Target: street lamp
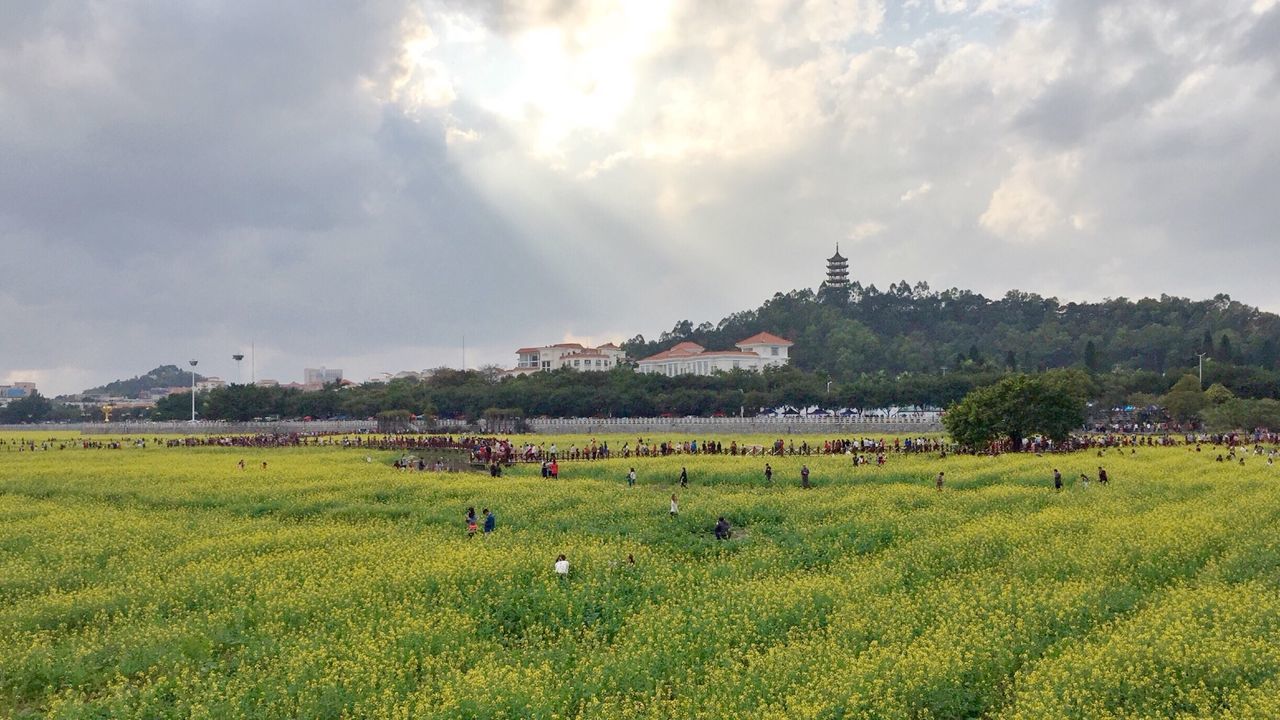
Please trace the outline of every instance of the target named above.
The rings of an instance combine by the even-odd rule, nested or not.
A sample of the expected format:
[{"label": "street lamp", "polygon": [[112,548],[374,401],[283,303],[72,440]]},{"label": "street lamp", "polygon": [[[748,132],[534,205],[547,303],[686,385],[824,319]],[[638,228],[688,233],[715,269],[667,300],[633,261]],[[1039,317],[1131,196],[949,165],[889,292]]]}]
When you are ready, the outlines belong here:
[{"label": "street lamp", "polygon": [[191,423],[196,423],[196,406],[195,402],[196,382],[196,378],[195,367],[199,364],[197,360],[193,359],[189,361],[189,363],[192,369],[191,371],[192,375],[191,410]]},{"label": "street lamp", "polygon": [[242,384],[241,366],[241,362],[244,358],[244,354],[240,353],[237,353],[232,355],[233,360],[237,363],[237,384]]},{"label": "street lamp", "polygon": [[1204,358],[1209,353],[1196,353],[1199,359],[1199,385],[1201,390],[1203,390],[1203,368]]}]

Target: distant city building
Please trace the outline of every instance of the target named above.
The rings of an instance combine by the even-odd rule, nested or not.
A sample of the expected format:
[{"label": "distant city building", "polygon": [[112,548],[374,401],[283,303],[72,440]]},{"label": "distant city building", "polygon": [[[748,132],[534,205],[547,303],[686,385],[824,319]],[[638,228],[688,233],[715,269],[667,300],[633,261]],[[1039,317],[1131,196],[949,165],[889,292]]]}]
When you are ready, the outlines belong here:
[{"label": "distant city building", "polygon": [[37,387],[35,383],[27,382],[12,382],[12,383],[0,385],[0,406],[6,405],[10,402],[28,397],[37,391]]},{"label": "distant city building", "polygon": [[311,387],[319,387],[327,384],[340,382],[343,378],[342,369],[329,369],[323,367],[319,368],[308,368],[304,369],[304,378],[303,385]]},{"label": "distant city building", "polygon": [[621,365],[626,359],[625,352],[613,343],[608,343],[595,348],[585,347],[578,343],[561,343],[547,346],[522,348],[517,350],[517,364],[514,369],[506,371],[506,375],[520,375],[543,371],[550,371],[562,368],[570,368],[581,371],[606,371]]},{"label": "distant city building", "polygon": [[227,385],[226,381],[218,377],[207,377],[196,382],[196,392],[206,392],[211,390],[223,388]]},{"label": "distant city building", "polygon": [[736,343],[737,350],[710,351],[698,344],[690,341],[682,342],[667,350],[638,361],[637,372],[671,376],[684,375],[710,375],[716,372],[728,372],[734,370],[747,370],[758,371],[768,367],[786,365],[789,361],[789,348],[794,344],[790,341],[767,332],[762,332]]},{"label": "distant city building", "polygon": [[827,260],[827,272],[826,287],[836,289],[846,289],[849,287],[848,268],[848,263],[846,258],[840,255],[837,243],[835,254]]}]

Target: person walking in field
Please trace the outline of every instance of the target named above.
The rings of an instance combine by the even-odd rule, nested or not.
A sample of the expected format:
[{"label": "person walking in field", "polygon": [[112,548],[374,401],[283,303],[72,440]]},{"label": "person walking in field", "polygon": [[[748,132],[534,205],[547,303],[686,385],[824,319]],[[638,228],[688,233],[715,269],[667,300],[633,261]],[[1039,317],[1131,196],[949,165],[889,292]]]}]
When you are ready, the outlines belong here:
[{"label": "person walking in field", "polygon": [[688,484],[688,478],[687,469],[683,466],[679,477],[680,488],[687,488]]},{"label": "person walking in field", "polygon": [[569,562],[564,554],[560,554],[554,564],[554,570],[557,575],[561,577],[568,577],[570,570]]},{"label": "person walking in field", "polygon": [[477,519],[474,507],[468,507],[465,518],[466,530],[468,539],[471,539],[475,534],[477,530]]},{"label": "person walking in field", "polygon": [[1089,487],[1090,479],[1087,474],[1081,473],[1079,478],[1079,482],[1083,488],[1087,489]]},{"label": "person walking in field", "polygon": [[550,464],[549,469],[551,479],[558,479],[558,470],[559,468],[557,460],[553,459]]},{"label": "person walking in field", "polygon": [[766,463],[764,471],[764,474],[766,485],[770,485],[772,480],[773,472],[770,464]]},{"label": "person walking in field", "polygon": [[629,472],[627,476],[627,483],[629,487],[634,487],[636,480],[636,472],[633,466]]},{"label": "person walking in field", "polygon": [[936,488],[939,492],[943,491],[944,485],[944,472],[940,471],[936,477],[935,482]]},{"label": "person walking in field", "polygon": [[1053,471],[1053,482],[1055,491],[1061,491],[1063,486],[1062,478],[1061,474],[1059,470],[1055,468]]},{"label": "person walking in field", "polygon": [[670,516],[674,518],[677,516],[679,511],[677,498],[676,494],[672,493],[670,501]]},{"label": "person walking in field", "polygon": [[1100,485],[1107,485],[1109,481],[1109,478],[1106,470],[1102,466],[1098,466],[1098,481]]},{"label": "person walking in field", "polygon": [[806,489],[811,487],[809,478],[810,474],[810,471],[807,465],[802,465],[801,471],[802,487]]},{"label": "person walking in field", "polygon": [[485,535],[492,533],[496,528],[496,517],[490,509],[486,508],[483,510],[484,518],[483,531]]}]

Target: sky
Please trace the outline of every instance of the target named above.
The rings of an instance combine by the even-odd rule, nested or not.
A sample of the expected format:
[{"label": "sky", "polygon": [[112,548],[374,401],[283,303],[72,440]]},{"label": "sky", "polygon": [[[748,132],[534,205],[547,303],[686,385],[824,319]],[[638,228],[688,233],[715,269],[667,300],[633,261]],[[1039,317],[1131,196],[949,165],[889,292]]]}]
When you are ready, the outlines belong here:
[{"label": "sky", "polygon": [[1014,288],[1069,300],[1170,295],[1206,298],[1221,292],[1271,311],[1280,310],[1273,262],[1280,223],[1280,13],[1277,0],[903,0],[581,1],[577,0],[155,3],[13,0],[0,4],[0,296],[0,381],[34,380],[46,395],[67,393],[195,358],[202,373],[237,380],[232,353],[253,351],[255,377],[300,381],[303,367],[342,368],[349,379],[447,365],[513,364],[515,348],[571,340],[599,344],[754,308],[778,291],[817,286],[837,242],[855,280],[883,288],[899,280],[975,290],[995,298]]}]

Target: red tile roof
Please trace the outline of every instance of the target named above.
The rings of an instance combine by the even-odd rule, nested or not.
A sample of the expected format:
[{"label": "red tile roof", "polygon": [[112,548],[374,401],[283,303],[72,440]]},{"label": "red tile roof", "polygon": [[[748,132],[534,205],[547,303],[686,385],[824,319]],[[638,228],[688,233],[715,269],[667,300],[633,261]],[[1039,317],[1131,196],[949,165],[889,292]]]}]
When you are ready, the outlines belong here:
[{"label": "red tile roof", "polygon": [[772,345],[779,345],[792,346],[792,342],[773,334],[766,332],[760,332],[735,344],[738,346],[763,344]]},{"label": "red tile roof", "polygon": [[539,352],[549,348],[556,348],[572,350],[583,350],[584,348],[580,343],[558,343],[552,345],[541,347],[531,347],[521,348],[516,351],[517,354],[527,354]]},{"label": "red tile roof", "polygon": [[640,362],[690,357],[705,352],[705,348],[691,341],[684,341],[667,350],[641,360]]}]

